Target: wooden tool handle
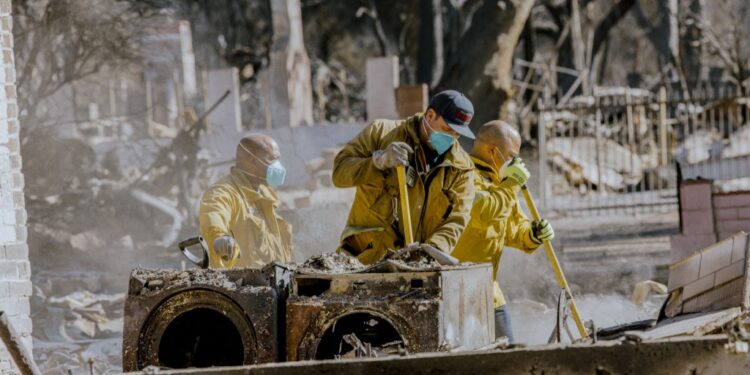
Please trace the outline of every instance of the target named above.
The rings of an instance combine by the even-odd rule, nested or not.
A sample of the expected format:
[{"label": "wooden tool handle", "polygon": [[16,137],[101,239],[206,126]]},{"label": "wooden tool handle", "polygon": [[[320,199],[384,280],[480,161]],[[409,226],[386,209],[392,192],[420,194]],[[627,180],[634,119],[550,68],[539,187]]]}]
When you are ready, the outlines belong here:
[{"label": "wooden tool handle", "polygon": [[401,165],[396,167],[399,189],[399,199],[401,207],[402,220],[404,235],[405,246],[414,243],[414,240],[411,220],[409,200],[407,188],[405,166]]},{"label": "wooden tool handle", "polygon": [[[588,337],[586,330],[571,292],[558,260],[551,244],[548,240],[544,240],[543,243],[547,256],[551,264],[559,286],[567,292],[570,303],[570,310],[578,330],[582,338]],[[537,221],[541,219],[540,215],[533,200],[530,193],[525,185],[522,185],[522,192],[533,220]]]}]

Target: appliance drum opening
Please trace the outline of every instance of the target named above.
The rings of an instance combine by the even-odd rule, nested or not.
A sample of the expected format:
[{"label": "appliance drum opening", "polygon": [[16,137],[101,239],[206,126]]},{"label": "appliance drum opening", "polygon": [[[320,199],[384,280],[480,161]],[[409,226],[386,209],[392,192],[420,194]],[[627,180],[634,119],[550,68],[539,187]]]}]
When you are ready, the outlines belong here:
[{"label": "appliance drum opening", "polygon": [[370,357],[378,357],[393,354],[398,354],[404,350],[404,340],[393,325],[387,319],[365,312],[359,312],[346,315],[339,318],[325,330],[316,349],[315,359],[328,359]]},{"label": "appliance drum opening", "polygon": [[161,364],[170,368],[204,367],[242,365],[244,358],[243,341],[237,328],[231,320],[219,312],[208,308],[197,308],[184,313],[174,319],[167,327],[161,339],[158,357]]}]

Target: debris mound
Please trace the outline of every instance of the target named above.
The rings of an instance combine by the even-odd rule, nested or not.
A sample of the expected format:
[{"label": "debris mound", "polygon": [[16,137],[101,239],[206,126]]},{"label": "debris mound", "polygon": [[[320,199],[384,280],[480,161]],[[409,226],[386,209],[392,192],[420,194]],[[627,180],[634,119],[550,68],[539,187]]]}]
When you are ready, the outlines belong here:
[{"label": "debris mound", "polygon": [[141,280],[145,287],[141,291],[141,295],[148,295],[157,293],[161,288],[166,287],[176,288],[183,287],[188,287],[195,284],[213,286],[230,290],[235,290],[240,286],[234,281],[230,280],[228,276],[220,270],[208,269],[193,269],[180,271],[165,269],[151,269],[137,268],[132,271],[131,276],[136,279]]},{"label": "debris mound", "polygon": [[310,258],[299,267],[299,272],[308,273],[350,273],[363,271],[366,267],[357,258],[334,252],[328,252]]},{"label": "debris mound", "polygon": [[418,250],[414,251],[406,251],[398,252],[388,258],[389,261],[392,262],[409,270],[429,270],[441,268],[441,264],[432,256],[422,250]]}]

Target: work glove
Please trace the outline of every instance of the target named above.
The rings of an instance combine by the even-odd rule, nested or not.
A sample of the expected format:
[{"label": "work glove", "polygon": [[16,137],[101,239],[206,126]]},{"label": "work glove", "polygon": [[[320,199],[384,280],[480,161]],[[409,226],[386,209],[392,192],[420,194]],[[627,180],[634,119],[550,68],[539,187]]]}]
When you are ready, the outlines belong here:
[{"label": "work glove", "polygon": [[531,234],[530,232],[531,239],[534,243],[541,244],[544,240],[551,241],[554,237],[554,231],[550,223],[546,219],[542,219],[537,221],[533,221],[531,224]]},{"label": "work glove", "polygon": [[520,186],[525,185],[529,178],[530,174],[524,163],[522,159],[517,157],[514,157],[508,162],[503,166],[500,172],[501,179],[505,182],[510,182],[515,185]]},{"label": "work glove", "polygon": [[402,142],[392,142],[383,150],[378,150],[373,153],[372,158],[374,166],[380,170],[384,170],[396,167],[396,166],[401,165],[408,166],[409,162],[408,161],[409,153],[413,153],[413,149],[406,143]]},{"label": "work glove", "polygon": [[225,235],[215,239],[213,243],[214,250],[218,256],[225,260],[230,260],[233,258],[235,249],[235,239],[231,236]]}]

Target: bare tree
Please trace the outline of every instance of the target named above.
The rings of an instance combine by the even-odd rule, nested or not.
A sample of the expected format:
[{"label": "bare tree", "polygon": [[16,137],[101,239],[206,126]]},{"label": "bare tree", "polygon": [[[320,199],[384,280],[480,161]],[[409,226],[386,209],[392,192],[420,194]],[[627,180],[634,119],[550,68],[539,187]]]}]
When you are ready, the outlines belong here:
[{"label": "bare tree", "polygon": [[[686,40],[692,42],[692,47],[699,51],[704,50],[707,54],[699,57],[702,65],[722,66],[728,73],[728,80],[735,84],[742,86],[748,78],[747,60],[750,54],[750,46],[745,37],[750,31],[747,26],[749,17],[748,12],[750,8],[745,1],[731,0],[719,0],[712,3],[711,14],[707,15],[709,9],[702,9],[696,6],[686,7],[681,10],[680,24],[690,26],[698,35],[686,35]],[[691,29],[685,26],[686,31]]]},{"label": "bare tree", "polygon": [[105,67],[116,70],[132,62],[137,56],[135,45],[138,40],[141,20],[131,9],[129,3],[116,0],[31,0],[13,2],[15,53],[19,68],[17,74],[18,99],[23,133],[29,134],[39,129],[46,115],[42,103],[66,85],[94,75]]},{"label": "bare tree", "polygon": [[163,11],[172,12],[182,18],[190,20],[193,28],[193,40],[197,58],[208,68],[217,68],[229,65],[239,68],[243,82],[251,81],[258,77],[256,73],[268,66],[273,35],[271,12],[271,0],[134,0],[126,0],[131,2],[134,8],[144,14],[158,13]]}]

